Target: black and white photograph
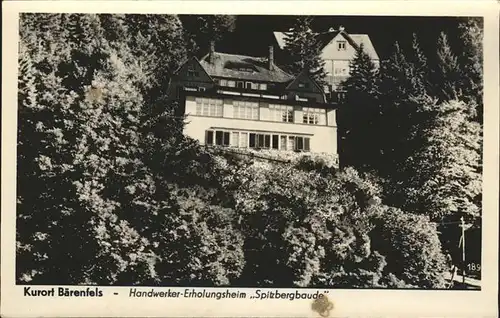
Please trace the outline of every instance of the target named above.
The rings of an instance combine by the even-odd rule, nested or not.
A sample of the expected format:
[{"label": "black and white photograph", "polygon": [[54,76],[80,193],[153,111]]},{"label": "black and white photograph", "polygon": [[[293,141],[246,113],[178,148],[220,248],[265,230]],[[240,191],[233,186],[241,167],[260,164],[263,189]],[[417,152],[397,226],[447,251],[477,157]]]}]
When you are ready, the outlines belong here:
[{"label": "black and white photograph", "polygon": [[484,20],[483,16],[304,15],[21,12],[18,20],[16,162],[15,201],[15,285],[28,287],[23,296],[36,296],[37,286],[91,287],[205,288],[281,290],[426,290],[476,292],[482,289],[483,244],[484,73]]},{"label": "black and white photograph", "polygon": [[[106,285],[375,288],[479,289],[481,280],[482,68],[482,18],[188,15],[32,14],[20,15],[17,201],[17,283],[22,284],[89,284]],[[391,34],[387,29],[403,31]]]}]

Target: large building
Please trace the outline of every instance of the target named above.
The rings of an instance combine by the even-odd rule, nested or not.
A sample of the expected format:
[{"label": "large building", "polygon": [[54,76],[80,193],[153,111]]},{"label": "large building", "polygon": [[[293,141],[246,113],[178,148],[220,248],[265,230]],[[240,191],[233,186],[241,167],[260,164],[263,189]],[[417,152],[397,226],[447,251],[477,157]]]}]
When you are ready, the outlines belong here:
[{"label": "large building", "polygon": [[212,43],[208,54],[199,60],[194,57],[185,62],[176,72],[171,81],[169,95],[180,100],[187,118],[187,124],[184,133],[205,145],[213,145],[242,148],[325,153],[337,155],[337,146],[336,105],[327,103],[324,91],[305,71],[295,77],[285,72],[274,63],[273,46],[269,47],[269,55],[265,57],[254,57],[216,52]]},{"label": "large building", "polygon": [[[321,57],[325,62],[324,68],[327,75],[326,81],[330,86],[328,91],[336,91],[341,90],[341,83],[349,77],[350,73],[350,63],[356,55],[356,51],[362,46],[377,68],[379,65],[379,57],[368,35],[366,34],[348,34],[342,26],[337,30],[331,29],[326,32],[316,34],[321,48]],[[285,38],[288,32],[274,32],[274,36],[276,41],[276,47],[282,50],[285,46]]]}]

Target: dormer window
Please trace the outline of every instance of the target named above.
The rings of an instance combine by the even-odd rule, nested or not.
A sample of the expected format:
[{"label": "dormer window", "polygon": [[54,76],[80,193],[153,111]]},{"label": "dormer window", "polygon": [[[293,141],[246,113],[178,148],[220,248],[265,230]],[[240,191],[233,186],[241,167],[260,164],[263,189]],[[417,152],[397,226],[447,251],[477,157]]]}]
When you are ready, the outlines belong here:
[{"label": "dormer window", "polygon": [[245,72],[250,72],[250,73],[254,72],[254,69],[248,68],[239,68],[238,71]]},{"label": "dormer window", "polygon": [[195,69],[193,65],[189,65],[188,68],[187,73],[188,77],[195,77],[199,76],[199,74]]},{"label": "dormer window", "polygon": [[347,50],[346,49],[346,41],[337,41],[337,46],[339,51]]},{"label": "dormer window", "polygon": [[239,81],[239,82],[236,83],[236,87],[239,88],[244,88],[244,82]]}]

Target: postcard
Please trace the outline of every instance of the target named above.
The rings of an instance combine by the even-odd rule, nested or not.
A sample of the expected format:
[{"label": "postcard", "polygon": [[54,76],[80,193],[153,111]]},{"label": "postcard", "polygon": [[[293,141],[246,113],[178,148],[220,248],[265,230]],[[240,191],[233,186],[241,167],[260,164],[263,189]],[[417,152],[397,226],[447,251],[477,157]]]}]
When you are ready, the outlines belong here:
[{"label": "postcard", "polygon": [[3,3],[1,314],[6,317],[386,317],[497,317],[498,283],[499,145],[499,8],[496,2],[328,1],[17,1]]}]

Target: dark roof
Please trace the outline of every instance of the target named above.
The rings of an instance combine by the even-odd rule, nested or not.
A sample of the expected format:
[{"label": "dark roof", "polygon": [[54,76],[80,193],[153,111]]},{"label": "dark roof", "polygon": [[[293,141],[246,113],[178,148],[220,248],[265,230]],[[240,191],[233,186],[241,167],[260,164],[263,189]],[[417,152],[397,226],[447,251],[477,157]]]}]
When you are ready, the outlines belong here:
[{"label": "dark roof", "polygon": [[209,54],[205,55],[199,62],[211,77],[221,77],[239,79],[260,81],[282,83],[292,80],[295,77],[287,73],[274,64],[272,70],[268,70],[268,58],[246,56],[214,52],[211,58],[209,60]]}]

